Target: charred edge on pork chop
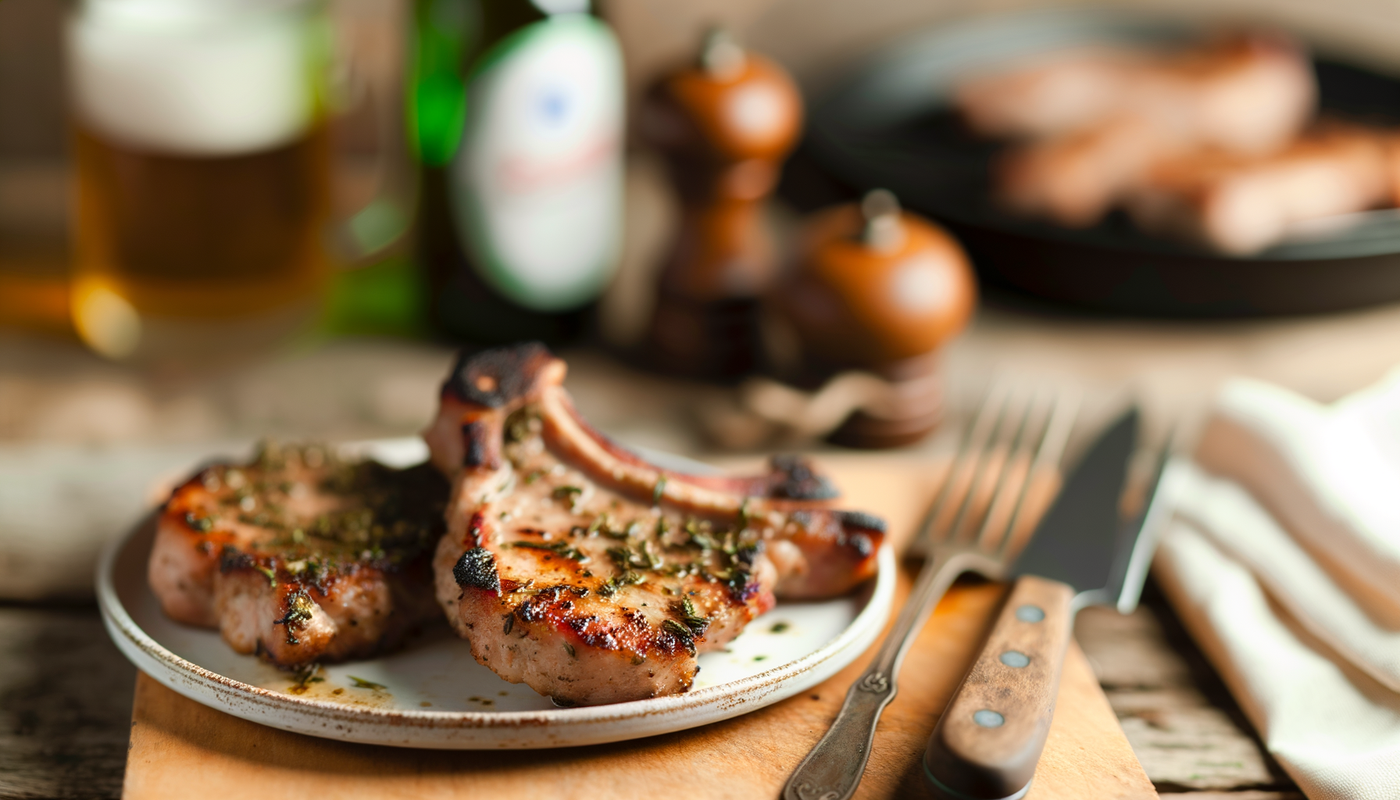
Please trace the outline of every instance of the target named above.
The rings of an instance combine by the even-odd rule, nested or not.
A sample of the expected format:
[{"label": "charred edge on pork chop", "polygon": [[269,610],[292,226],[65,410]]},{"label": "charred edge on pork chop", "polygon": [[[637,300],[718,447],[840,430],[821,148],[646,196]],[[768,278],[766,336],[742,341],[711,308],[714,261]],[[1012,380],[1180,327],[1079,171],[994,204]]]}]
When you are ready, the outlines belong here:
[{"label": "charred edge on pork chop", "polygon": [[440,415],[425,434],[435,464],[455,480],[447,528],[434,560],[438,599],[456,630],[470,641],[475,658],[508,680],[524,683],[564,704],[598,704],[683,692],[694,683],[697,653],[724,646],[752,618],[774,606],[776,595],[810,599],[841,594],[873,575],[885,525],[876,517],[829,507],[836,491],[803,458],[775,457],[767,474],[749,477],[692,476],[656,467],[600,435],[578,416],[562,386],[565,366],[542,346],[531,344],[462,354],[442,389]]},{"label": "charred edge on pork chop", "polygon": [[365,656],[397,646],[407,634],[438,613],[431,597],[431,551],[444,531],[448,484],[429,464],[398,471],[373,461],[347,461],[320,445],[280,446],[264,443],[252,463],[209,465],[176,490],[161,513],[149,568],[150,583],[168,615],[185,623],[218,628],[235,651],[259,654],[281,667],[292,667]]}]

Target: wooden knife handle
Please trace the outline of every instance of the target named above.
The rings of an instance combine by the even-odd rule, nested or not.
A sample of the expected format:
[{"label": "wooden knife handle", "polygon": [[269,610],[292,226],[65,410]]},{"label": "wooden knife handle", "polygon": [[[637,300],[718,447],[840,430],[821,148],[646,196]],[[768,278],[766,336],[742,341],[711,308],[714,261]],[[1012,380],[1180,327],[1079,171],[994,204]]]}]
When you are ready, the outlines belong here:
[{"label": "wooden knife handle", "polygon": [[928,777],[946,797],[997,800],[1021,797],[1029,784],[1045,744],[1053,714],[1065,652],[1071,635],[1073,590],[1065,584],[1027,575],[1017,580],[972,667],[945,710],[929,742],[924,761]]}]

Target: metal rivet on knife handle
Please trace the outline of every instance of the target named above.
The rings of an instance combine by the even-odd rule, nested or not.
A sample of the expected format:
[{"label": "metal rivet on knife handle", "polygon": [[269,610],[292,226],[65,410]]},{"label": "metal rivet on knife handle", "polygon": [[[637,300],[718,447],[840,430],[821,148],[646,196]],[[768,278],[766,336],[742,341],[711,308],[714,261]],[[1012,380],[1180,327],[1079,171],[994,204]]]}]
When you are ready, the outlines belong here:
[{"label": "metal rivet on knife handle", "polygon": [[[971,670],[938,723],[925,757],[927,771],[952,791],[970,798],[1007,798],[1024,788],[1031,780],[1051,722],[1063,656],[1070,637],[1072,589],[1058,582],[1027,576],[1016,582]],[[1043,624],[1025,624],[1022,611],[1028,606],[1043,612]],[[998,716],[1002,723],[992,724]]]},{"label": "metal rivet on knife handle", "polygon": [[1011,650],[1002,653],[999,658],[1002,663],[1010,667],[1017,668],[1023,668],[1029,665],[1031,659],[1025,654],[1018,651]]}]

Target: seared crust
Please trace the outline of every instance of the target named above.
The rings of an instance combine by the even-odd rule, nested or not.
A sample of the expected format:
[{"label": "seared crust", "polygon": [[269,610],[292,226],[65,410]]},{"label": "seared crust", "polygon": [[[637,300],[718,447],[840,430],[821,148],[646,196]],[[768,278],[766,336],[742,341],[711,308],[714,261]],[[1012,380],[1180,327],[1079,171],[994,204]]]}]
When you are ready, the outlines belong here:
[{"label": "seared crust", "polygon": [[829,508],[834,490],[800,458],[776,458],[769,473],[751,477],[694,476],[656,467],[603,437],[579,418],[562,386],[565,366],[537,344],[463,354],[443,388],[439,417],[425,433],[435,464],[454,479],[447,529],[434,559],[438,600],[456,630],[470,641],[475,658],[508,680],[524,683],[564,704],[609,703],[686,691],[698,670],[695,654],[722,646],[776,602],[774,593],[803,598],[839,595],[873,575],[884,531],[879,519]]},{"label": "seared crust", "polygon": [[398,471],[373,462],[345,463],[321,446],[279,447],[265,445],[251,464],[217,464],[204,468],[174,492],[161,513],[148,571],[150,584],[168,615],[185,623],[216,628],[237,652],[258,653],[279,666],[289,667],[361,657],[398,645],[407,633],[438,613],[429,593],[431,549],[444,530],[442,515],[448,492],[446,481],[428,465]]}]

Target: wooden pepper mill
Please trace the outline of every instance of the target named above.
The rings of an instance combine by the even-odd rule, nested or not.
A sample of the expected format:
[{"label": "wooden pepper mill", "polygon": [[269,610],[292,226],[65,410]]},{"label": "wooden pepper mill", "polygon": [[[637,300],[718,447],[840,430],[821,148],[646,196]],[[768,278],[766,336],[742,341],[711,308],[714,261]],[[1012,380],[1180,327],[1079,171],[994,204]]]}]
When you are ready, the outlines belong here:
[{"label": "wooden pepper mill", "polygon": [[975,281],[965,252],[951,235],[928,220],[903,210],[890,192],[875,189],[860,202],[820,212],[805,226],[791,270],[772,293],[772,302],[791,325],[802,350],[803,369],[810,381],[857,369],[881,377],[888,387],[880,397],[863,405],[831,436],[834,441],[859,447],[889,447],[912,443],[937,426],[942,414],[942,384],[937,367],[939,348],[966,326],[976,302]]},{"label": "wooden pepper mill", "polygon": [[773,62],[744,50],[721,29],[706,36],[698,62],[663,78],[644,98],[640,119],[641,136],[664,155],[683,208],[680,229],[662,269],[649,340],[653,364],[666,371],[701,377],[725,379],[746,375],[760,366],[759,305],[776,272],[776,258],[762,219],[762,204],[774,189],[782,161],[796,143],[802,116],[800,95],[790,76]]}]

